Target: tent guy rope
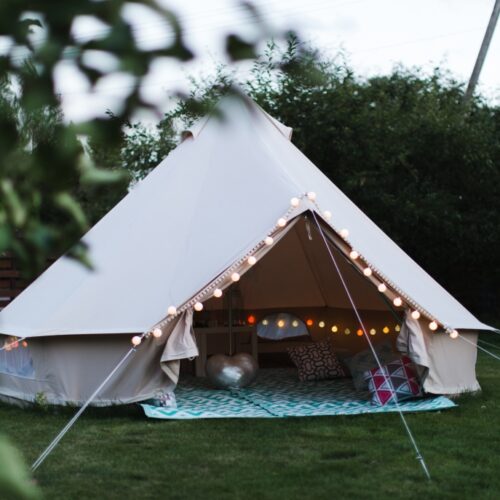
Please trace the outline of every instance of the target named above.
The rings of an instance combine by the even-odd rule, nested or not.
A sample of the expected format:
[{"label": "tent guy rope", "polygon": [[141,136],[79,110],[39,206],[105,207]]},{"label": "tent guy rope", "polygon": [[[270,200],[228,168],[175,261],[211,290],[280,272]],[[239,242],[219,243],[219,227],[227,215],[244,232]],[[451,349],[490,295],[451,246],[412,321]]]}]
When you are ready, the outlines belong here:
[{"label": "tent guy rope", "polygon": [[498,345],[485,341],[482,339],[478,338],[478,342],[484,345],[487,345],[495,349],[499,349],[500,351],[500,345]]},{"label": "tent guy rope", "polygon": [[41,465],[75,423],[94,399],[130,356],[136,352],[136,346],[132,347],[118,363],[82,406],[66,425],[53,440],[32,465],[31,470],[34,471]]},{"label": "tent guy rope", "polygon": [[336,270],[349,301],[353,309],[369,345],[372,353],[381,371],[388,382],[391,392],[395,395],[394,400],[397,410],[410,441],[416,453],[416,457],[420,464],[428,480],[431,479],[430,473],[428,469],[423,456],[421,453],[411,430],[398,403],[393,385],[390,379],[387,375],[373,346],[360,315],[335,258],[328,243],[314,210],[313,209],[312,213],[320,234]]},{"label": "tent guy rope", "polygon": [[468,339],[462,335],[458,334],[458,337],[468,343],[474,345],[479,349],[492,357],[500,361],[500,357],[497,355],[493,353],[492,353],[479,345],[472,342]]}]

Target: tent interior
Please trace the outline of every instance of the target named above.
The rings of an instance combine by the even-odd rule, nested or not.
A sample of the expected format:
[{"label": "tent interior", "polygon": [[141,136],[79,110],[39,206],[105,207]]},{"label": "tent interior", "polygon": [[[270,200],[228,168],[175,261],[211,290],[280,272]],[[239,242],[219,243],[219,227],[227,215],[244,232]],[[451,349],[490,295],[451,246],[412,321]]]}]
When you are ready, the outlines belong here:
[{"label": "tent interior", "polygon": [[[273,249],[248,270],[221,298],[212,298],[204,304],[204,310],[194,314],[194,326],[199,338],[207,327],[213,331],[220,327],[220,333],[214,333],[207,338],[207,355],[229,351],[228,335],[222,331],[228,327],[229,317],[229,297],[231,297],[232,323],[235,328],[235,344],[239,350],[250,351],[251,333],[237,327],[248,326],[253,328],[267,317],[282,313],[287,313],[306,323],[310,341],[332,340],[337,351],[347,356],[368,348],[367,340],[361,336],[360,325],[319,231],[310,213],[295,218],[293,225]],[[395,342],[403,317],[402,312],[394,309],[372,283],[345,256],[335,245],[330,244],[341,274],[358,309],[366,329],[371,333],[374,344],[390,338]],[[275,341],[259,338],[259,365],[267,367],[287,362],[286,348],[293,344],[308,341],[302,336]],[[272,347],[265,344],[278,344]]]},{"label": "tent interior", "polygon": [[[372,406],[367,396],[349,378],[348,359],[361,351],[367,351],[369,346],[342,282],[346,285],[373,345],[389,346],[391,360],[398,358],[396,343],[404,318],[403,310],[396,311],[355,263],[337,247],[343,243],[325,226],[319,231],[316,218],[306,212],[289,223],[280,240],[218,298],[214,297],[205,302],[203,310],[194,313],[193,323],[200,355],[192,361],[184,359],[176,392],[178,406],[171,408],[160,401],[142,404],[147,417],[162,419],[182,418],[317,416],[395,411],[395,405]],[[211,354],[232,354],[245,351],[258,359],[259,373],[255,382],[241,391],[219,391],[206,378],[205,366]],[[344,377],[302,381],[288,351],[296,347],[327,341],[343,366]],[[455,406],[447,397],[440,397],[408,401],[398,405],[404,411],[441,410]],[[278,340],[263,338],[259,335],[264,327],[283,331]],[[376,360],[369,351],[366,356],[372,357],[370,367],[376,367]],[[332,256],[338,266],[338,272],[332,260]],[[294,334],[294,330],[300,330],[301,335]]]}]

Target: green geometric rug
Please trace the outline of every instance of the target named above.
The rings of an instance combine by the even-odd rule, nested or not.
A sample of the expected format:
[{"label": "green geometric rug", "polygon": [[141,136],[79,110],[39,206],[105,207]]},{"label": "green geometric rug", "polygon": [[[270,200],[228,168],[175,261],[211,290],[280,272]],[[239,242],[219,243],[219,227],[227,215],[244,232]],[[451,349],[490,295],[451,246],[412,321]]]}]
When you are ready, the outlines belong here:
[{"label": "green geometric rug", "polygon": [[[310,382],[299,382],[295,369],[261,369],[256,381],[249,387],[237,390],[220,390],[212,388],[206,379],[189,376],[183,377],[176,390],[177,409],[153,406],[149,404],[140,404],[149,418],[165,419],[234,418],[272,418],[338,415],[351,415],[371,413],[384,413],[397,411],[395,405],[373,406],[370,402],[368,393],[361,393],[355,390],[351,379],[340,379]],[[457,405],[444,396],[437,396],[405,401],[398,404],[403,412],[430,411],[448,409]]]}]

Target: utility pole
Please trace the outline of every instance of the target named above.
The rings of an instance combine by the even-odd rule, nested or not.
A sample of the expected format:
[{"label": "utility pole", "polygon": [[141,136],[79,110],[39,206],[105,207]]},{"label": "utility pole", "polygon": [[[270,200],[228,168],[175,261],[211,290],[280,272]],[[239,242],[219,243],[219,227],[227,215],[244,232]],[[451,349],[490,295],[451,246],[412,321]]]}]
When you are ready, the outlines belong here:
[{"label": "utility pole", "polygon": [[478,81],[482,67],[488,51],[489,47],[500,13],[500,0],[496,0],[486,31],[485,35],[472,72],[464,98],[464,102],[467,104],[472,96]]}]

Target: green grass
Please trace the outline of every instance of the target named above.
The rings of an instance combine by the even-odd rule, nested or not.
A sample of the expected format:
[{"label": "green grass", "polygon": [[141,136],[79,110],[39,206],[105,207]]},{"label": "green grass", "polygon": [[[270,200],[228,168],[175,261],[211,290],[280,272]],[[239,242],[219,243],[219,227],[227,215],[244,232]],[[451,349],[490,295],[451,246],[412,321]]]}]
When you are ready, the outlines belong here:
[{"label": "green grass", "polygon": [[[91,410],[83,416],[34,475],[47,499],[115,498],[230,499],[351,498],[451,498],[500,499],[500,362],[480,353],[477,370],[483,390],[480,395],[460,397],[458,408],[439,413],[425,413],[406,415],[434,479],[429,483],[424,477],[397,414],[289,419],[245,420],[148,421],[136,407],[108,410]],[[72,415],[67,410],[57,413],[0,405],[0,428],[23,453],[27,462],[32,463]],[[488,335],[487,340],[500,346],[500,337]]]}]

